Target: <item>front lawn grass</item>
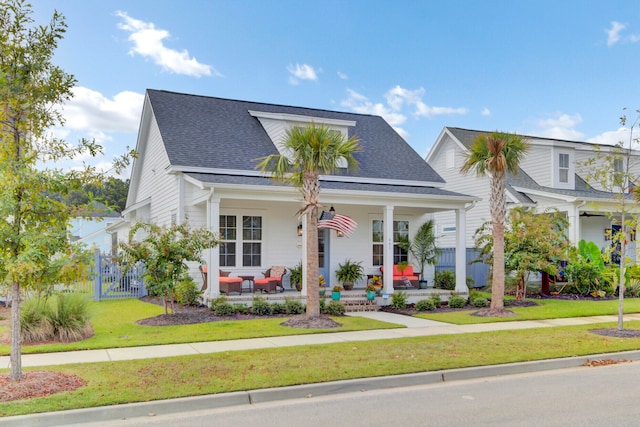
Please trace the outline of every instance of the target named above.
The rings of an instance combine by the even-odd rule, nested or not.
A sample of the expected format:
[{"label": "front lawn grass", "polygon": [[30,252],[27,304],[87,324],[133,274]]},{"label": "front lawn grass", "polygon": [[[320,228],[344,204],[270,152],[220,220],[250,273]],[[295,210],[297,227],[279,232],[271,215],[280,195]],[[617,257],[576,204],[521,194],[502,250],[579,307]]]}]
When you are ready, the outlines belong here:
[{"label": "front lawn grass", "polygon": [[[74,391],[29,400],[0,403],[0,416],[5,416],[173,398],[199,395],[350,379],[537,360],[640,349],[640,338],[612,338],[589,333],[590,329],[616,326],[611,323],[576,326],[409,338],[266,349],[158,359],[60,366],[47,369],[78,375],[87,381],[87,385]],[[640,329],[640,322],[632,321],[626,324],[627,328]]]},{"label": "front lawn grass", "polygon": [[[91,302],[91,323],[95,333],[93,337],[79,342],[69,343],[56,343],[41,345],[22,345],[23,354],[138,346],[228,340],[251,338],[336,332],[378,329],[400,328],[404,326],[358,317],[345,316],[333,319],[344,325],[340,328],[328,329],[303,329],[280,326],[288,318],[270,318],[235,321],[219,321],[188,325],[168,326],[144,326],[136,324],[137,320],[156,316],[164,312],[162,307],[135,299]],[[0,348],[0,355],[8,355],[11,347],[3,344]]]},{"label": "front lawn grass", "polygon": [[[514,312],[517,316],[500,318],[492,317],[483,317],[473,316],[472,313],[477,312],[479,308],[462,311],[439,313],[424,312],[416,315],[421,318],[456,324],[470,324],[510,321],[531,320],[608,315],[618,315],[618,300],[569,300],[547,299],[530,299],[539,305],[531,307],[512,307],[506,306],[506,308]],[[624,298],[624,312],[627,314],[640,312],[640,298]]]}]

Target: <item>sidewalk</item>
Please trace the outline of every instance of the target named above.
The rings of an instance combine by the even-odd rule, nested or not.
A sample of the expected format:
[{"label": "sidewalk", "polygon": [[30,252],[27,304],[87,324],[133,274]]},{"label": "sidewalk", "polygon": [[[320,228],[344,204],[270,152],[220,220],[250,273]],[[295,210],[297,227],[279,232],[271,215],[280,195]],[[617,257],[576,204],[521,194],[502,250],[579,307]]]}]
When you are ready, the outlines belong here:
[{"label": "sidewalk", "polygon": [[[103,362],[157,358],[203,354],[242,350],[336,343],[450,334],[456,334],[562,326],[578,325],[617,321],[617,315],[603,316],[503,322],[463,325],[456,325],[384,312],[358,312],[349,315],[364,317],[402,325],[407,328],[328,333],[221,341],[120,348],[22,355],[22,367],[36,367],[40,366]],[[636,314],[624,314],[625,321],[640,320],[640,313]],[[0,367],[9,367],[9,356],[1,356]]]},{"label": "sidewalk", "polygon": [[[0,426],[23,427],[41,426],[99,425],[108,421],[142,419],[150,414],[162,414],[255,404],[285,400],[349,393],[360,393],[366,390],[384,389],[467,380],[495,376],[509,375],[580,367],[591,360],[640,360],[640,351],[624,352],[505,364],[425,372],[412,374],[368,378],[228,393],[145,402],[8,417],[0,417]],[[225,341],[81,351],[26,355],[22,356],[23,367],[101,362],[212,353],[239,350],[387,339],[445,334],[456,334],[590,324],[617,321],[617,315],[490,323],[470,325],[456,325],[382,312],[367,312],[350,314],[407,326],[399,329],[345,332]],[[625,314],[624,320],[640,320],[639,314]],[[8,366],[9,356],[0,358],[0,366]]]}]

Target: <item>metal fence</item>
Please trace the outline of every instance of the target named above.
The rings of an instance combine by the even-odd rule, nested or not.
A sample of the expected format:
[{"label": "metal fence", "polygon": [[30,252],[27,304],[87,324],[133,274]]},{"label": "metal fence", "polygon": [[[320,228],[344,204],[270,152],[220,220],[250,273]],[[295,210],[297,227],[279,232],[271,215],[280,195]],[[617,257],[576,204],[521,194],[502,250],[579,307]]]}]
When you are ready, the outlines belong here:
[{"label": "metal fence", "polygon": [[88,293],[91,293],[96,301],[107,299],[114,299],[146,296],[147,292],[144,285],[143,274],[143,266],[140,264],[130,269],[126,269],[125,266],[118,262],[117,257],[101,253],[96,251],[95,256],[93,290],[87,289]]},{"label": "metal fence", "polygon": [[[489,267],[487,264],[474,262],[478,257],[479,251],[473,248],[466,248],[466,276],[471,276],[474,282],[473,287],[479,288],[487,285],[487,280],[489,272]],[[455,248],[444,248],[435,267],[435,271],[448,270],[455,272],[456,263],[455,260]]]}]

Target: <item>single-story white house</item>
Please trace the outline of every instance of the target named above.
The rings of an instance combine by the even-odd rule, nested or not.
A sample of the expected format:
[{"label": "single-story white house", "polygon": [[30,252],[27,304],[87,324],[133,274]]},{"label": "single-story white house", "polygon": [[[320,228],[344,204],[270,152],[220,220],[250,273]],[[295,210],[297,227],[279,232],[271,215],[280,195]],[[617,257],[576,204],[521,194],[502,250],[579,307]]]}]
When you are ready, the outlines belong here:
[{"label": "single-story white house", "polygon": [[[301,195],[296,188],[275,181],[255,168],[260,157],[277,153],[287,129],[312,123],[325,125],[347,137],[357,136],[363,149],[355,155],[360,165],[356,172],[344,169],[335,175],[321,176],[321,202],[326,211],[333,207],[337,213],[349,216],[359,224],[351,238],[341,237],[333,230],[302,230],[318,233],[320,271],[331,286],[336,284],[335,272],[337,265],[347,259],[361,261],[367,274],[380,274],[380,267],[384,266],[384,292],[393,293],[391,276],[394,264],[404,260],[413,261],[397,244],[399,236],[412,236],[422,223],[437,213],[449,218],[457,227],[454,239],[462,250],[456,254],[456,290],[466,292],[464,254],[467,210],[478,198],[445,189],[445,180],[381,118],[377,116],[186,94],[159,90],[147,90],[144,102],[127,202],[122,221],[109,228],[121,240],[126,239],[129,226],[140,220],[163,224],[188,222],[194,226],[208,227],[222,237],[222,244],[206,253],[209,271],[230,270],[231,276],[254,275],[257,279],[271,266],[291,267],[306,258],[305,241],[297,230],[302,220],[295,215],[301,206]],[[215,298],[220,292],[218,274],[208,274],[207,298]],[[193,266],[193,275],[200,278],[197,267]],[[306,295],[306,285],[302,284],[302,296]],[[355,287],[365,287],[366,279]]]}]

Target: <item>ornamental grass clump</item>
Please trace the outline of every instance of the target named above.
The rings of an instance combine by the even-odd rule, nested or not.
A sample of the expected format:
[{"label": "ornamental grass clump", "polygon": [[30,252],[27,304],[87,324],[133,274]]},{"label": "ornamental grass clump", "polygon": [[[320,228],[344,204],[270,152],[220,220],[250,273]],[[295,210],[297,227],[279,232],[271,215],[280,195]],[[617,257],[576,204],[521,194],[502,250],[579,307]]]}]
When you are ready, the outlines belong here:
[{"label": "ornamental grass clump", "polygon": [[93,335],[93,331],[89,322],[89,300],[82,295],[71,293],[64,294],[60,293],[47,297],[36,296],[28,299],[23,303],[21,317],[21,334],[23,342],[28,343],[47,341],[67,342],[80,341]]}]

